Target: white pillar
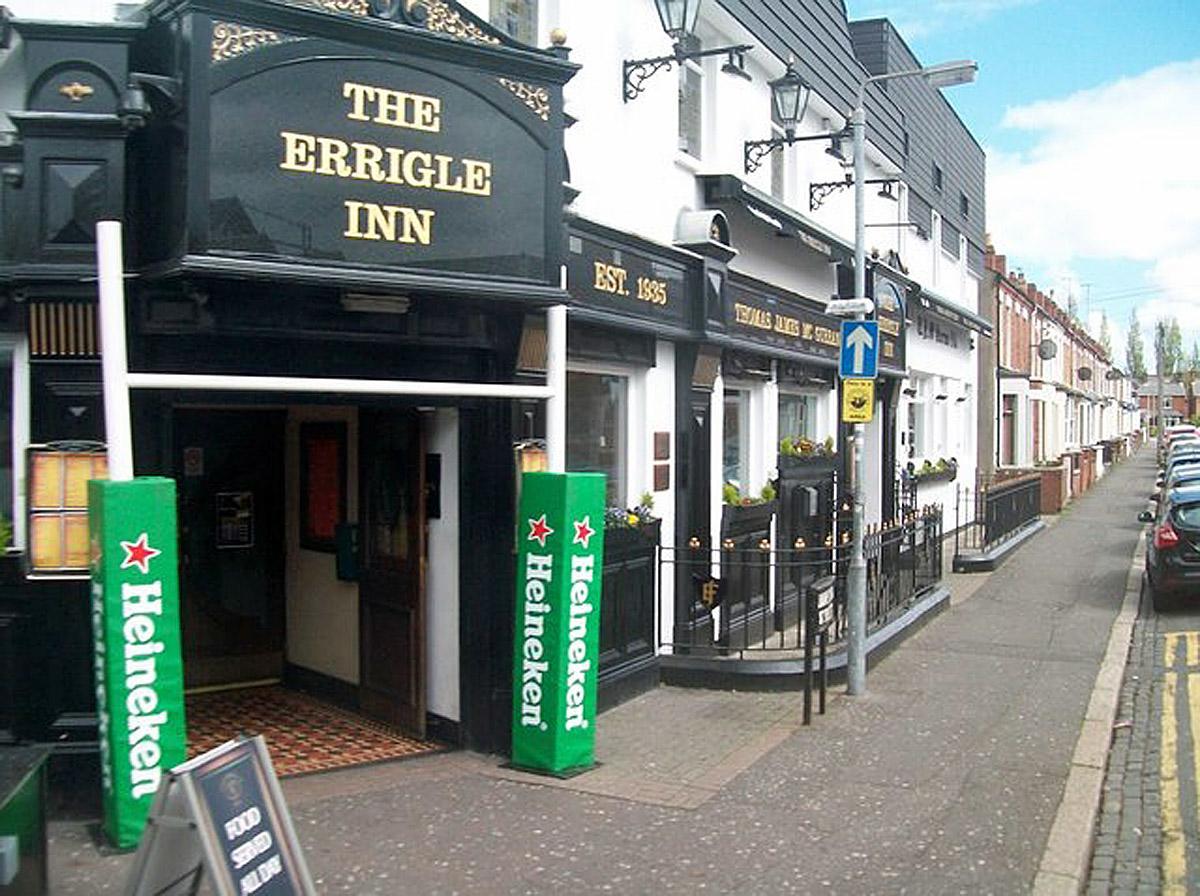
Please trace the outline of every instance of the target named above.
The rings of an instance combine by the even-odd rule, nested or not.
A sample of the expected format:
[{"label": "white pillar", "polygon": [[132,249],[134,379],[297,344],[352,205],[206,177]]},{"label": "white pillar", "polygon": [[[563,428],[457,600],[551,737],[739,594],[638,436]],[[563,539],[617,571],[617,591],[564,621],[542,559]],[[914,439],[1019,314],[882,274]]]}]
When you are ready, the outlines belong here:
[{"label": "white pillar", "polygon": [[97,223],[97,254],[102,372],[109,475],[113,481],[127,481],[133,478],[132,437],[130,419],[125,319],[125,303],[123,283],[122,228],[119,221],[102,221]]},{"label": "white pillar", "polygon": [[567,306],[557,305],[547,309],[547,386],[552,390],[546,405],[547,455],[550,472],[565,472],[566,468],[566,366],[567,344]]}]

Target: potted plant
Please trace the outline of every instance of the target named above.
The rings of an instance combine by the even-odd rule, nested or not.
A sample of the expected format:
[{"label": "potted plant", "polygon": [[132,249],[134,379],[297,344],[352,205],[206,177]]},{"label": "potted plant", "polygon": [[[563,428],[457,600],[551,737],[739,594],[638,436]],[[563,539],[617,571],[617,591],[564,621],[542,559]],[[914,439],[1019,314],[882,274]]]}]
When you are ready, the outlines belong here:
[{"label": "potted plant", "polygon": [[631,508],[612,506],[605,510],[605,552],[606,562],[612,557],[622,557],[631,553],[651,548],[658,543],[662,520],[653,513],[653,495],[647,491],[641,495],[638,504]]},{"label": "potted plant", "polygon": [[785,437],[780,440],[778,456],[778,468],[782,476],[790,474],[832,471],[837,463],[834,440],[830,436],[821,442],[798,436],[796,437]]}]

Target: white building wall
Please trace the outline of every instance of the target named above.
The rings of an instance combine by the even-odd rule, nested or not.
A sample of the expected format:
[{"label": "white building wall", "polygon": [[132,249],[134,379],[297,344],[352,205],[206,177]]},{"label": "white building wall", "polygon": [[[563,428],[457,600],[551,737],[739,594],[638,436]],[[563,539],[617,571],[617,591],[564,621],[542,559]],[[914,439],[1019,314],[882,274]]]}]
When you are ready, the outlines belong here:
[{"label": "white building wall", "polygon": [[286,427],[285,476],[286,559],[285,564],[286,610],[286,653],[288,662],[352,684],[359,683],[359,597],[357,583],[340,581],[336,577],[335,557],[328,552],[305,549],[300,546],[299,520],[300,474],[299,427],[302,422],[343,422],[347,429],[347,519],[358,519],[358,417],[356,408],[311,406],[295,406],[288,409]]},{"label": "white building wall", "polygon": [[457,408],[441,408],[422,416],[427,452],[441,455],[441,516],[428,521],[428,558],[426,588],[426,655],[427,707],[429,711],[452,721],[460,721],[459,584],[459,477],[459,418]]}]

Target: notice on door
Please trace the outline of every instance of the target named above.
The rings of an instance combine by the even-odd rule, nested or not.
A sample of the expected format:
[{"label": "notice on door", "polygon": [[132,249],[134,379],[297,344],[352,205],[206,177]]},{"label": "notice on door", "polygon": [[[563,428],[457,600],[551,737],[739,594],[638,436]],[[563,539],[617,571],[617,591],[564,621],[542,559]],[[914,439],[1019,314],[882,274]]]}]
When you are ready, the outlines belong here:
[{"label": "notice on door", "polygon": [[216,547],[223,549],[249,548],[254,546],[254,496],[252,492],[221,492],[216,495],[216,514],[217,520]]}]

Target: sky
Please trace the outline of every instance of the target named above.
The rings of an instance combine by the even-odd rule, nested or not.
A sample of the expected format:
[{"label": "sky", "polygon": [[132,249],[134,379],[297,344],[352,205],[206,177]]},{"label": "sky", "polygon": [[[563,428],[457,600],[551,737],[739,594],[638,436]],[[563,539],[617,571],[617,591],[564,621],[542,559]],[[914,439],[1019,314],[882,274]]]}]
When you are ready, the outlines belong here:
[{"label": "sky", "polygon": [[[1194,158],[1200,147],[1200,0],[844,0],[851,19],[888,16],[924,65],[969,57],[979,63],[977,82],[947,90],[947,97],[987,154],[986,225],[998,253],[1065,307],[1072,294],[1088,327],[1098,337],[1102,315],[1107,317],[1116,363],[1123,366],[1131,313],[1136,311],[1146,346],[1152,346],[1153,322],[1174,316],[1181,324],[1186,354],[1200,339],[1200,165]],[[112,0],[0,0],[19,17],[103,20],[111,16]]]},{"label": "sky", "polygon": [[976,83],[946,90],[946,96],[987,153],[986,225],[998,253],[1006,255],[1010,270],[1020,270],[1065,307],[1071,293],[1094,335],[1099,334],[1101,316],[1107,314],[1116,363],[1123,367],[1130,315],[1136,309],[1151,368],[1154,320],[1177,317],[1187,354],[1200,338],[1200,170],[1194,157],[1200,145],[1200,0],[845,0],[851,19],[884,16],[891,19],[923,64],[968,57],[980,63]]}]

